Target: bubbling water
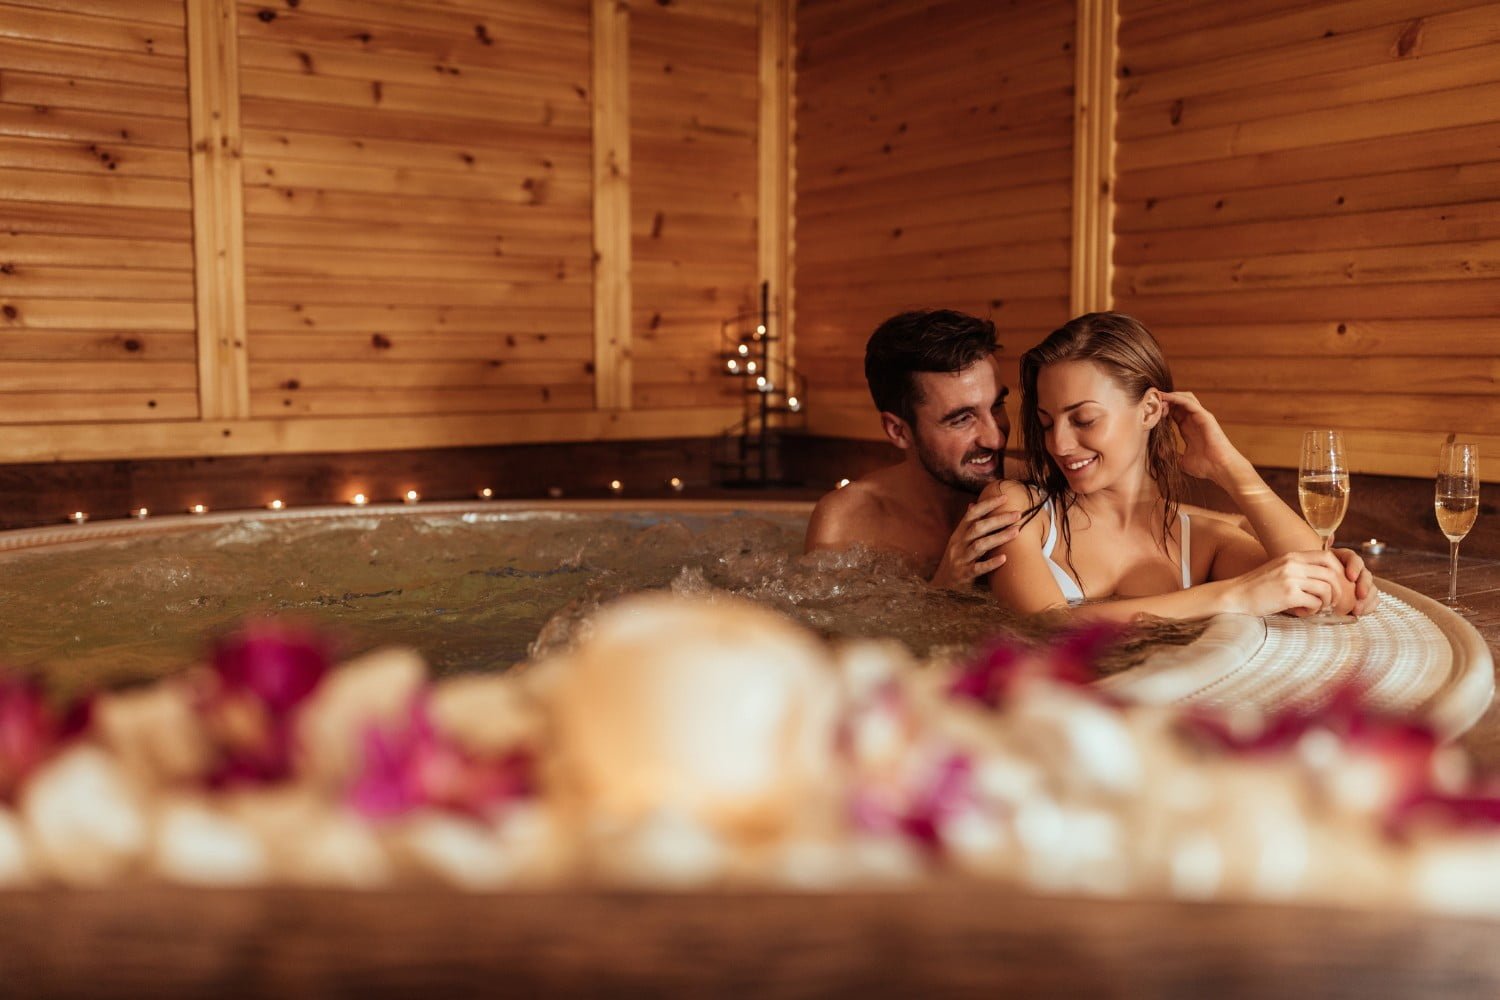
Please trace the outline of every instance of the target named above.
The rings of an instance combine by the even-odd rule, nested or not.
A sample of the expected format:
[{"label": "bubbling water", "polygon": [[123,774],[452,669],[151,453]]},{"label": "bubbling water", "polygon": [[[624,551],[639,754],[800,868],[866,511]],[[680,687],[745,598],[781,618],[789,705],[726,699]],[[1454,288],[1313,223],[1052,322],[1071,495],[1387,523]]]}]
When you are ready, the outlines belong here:
[{"label": "bubbling water", "polygon": [[[801,555],[805,516],[775,513],[710,516],[550,514],[473,516],[401,515],[276,521],[252,519],[223,526],[54,549],[25,550],[0,557],[0,663],[44,671],[53,685],[68,689],[139,682],[172,673],[198,659],[207,640],[249,616],[294,617],[332,631],[347,656],[386,644],[416,647],[440,674],[501,669],[570,644],[599,607],[624,593],[659,588],[694,594],[731,593],[774,607],[827,636],[890,637],[922,656],[971,648],[998,633],[1036,640],[1055,630],[1058,622],[1014,616],[978,592],[960,594],[931,588],[896,557],[862,549]],[[1198,630],[1162,624],[1118,651],[1108,670],[1138,660],[1146,643],[1188,641]]]}]

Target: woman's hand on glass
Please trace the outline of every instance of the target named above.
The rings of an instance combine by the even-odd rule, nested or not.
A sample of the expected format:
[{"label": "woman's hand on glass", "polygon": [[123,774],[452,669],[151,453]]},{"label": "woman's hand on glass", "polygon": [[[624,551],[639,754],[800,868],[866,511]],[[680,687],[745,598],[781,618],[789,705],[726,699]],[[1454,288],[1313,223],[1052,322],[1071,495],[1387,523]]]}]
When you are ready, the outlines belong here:
[{"label": "woman's hand on glass", "polygon": [[1227,610],[1261,617],[1282,612],[1302,617],[1330,608],[1336,613],[1345,614],[1355,607],[1355,584],[1349,580],[1342,562],[1333,553],[1324,551],[1304,551],[1280,556],[1251,571],[1233,579],[1226,591]]},{"label": "woman's hand on glass", "polygon": [[1354,590],[1354,604],[1349,613],[1357,617],[1365,615],[1375,610],[1378,605],[1380,594],[1374,582],[1374,577],[1359,554],[1353,550],[1345,548],[1335,548],[1330,551],[1342,564],[1346,579],[1352,583]]},{"label": "woman's hand on glass", "polygon": [[1245,459],[1229,440],[1216,419],[1191,392],[1162,392],[1161,396],[1168,406],[1167,413],[1176,424],[1184,440],[1185,449],[1180,459],[1182,470],[1190,476],[1217,481],[1236,465],[1244,463]]}]

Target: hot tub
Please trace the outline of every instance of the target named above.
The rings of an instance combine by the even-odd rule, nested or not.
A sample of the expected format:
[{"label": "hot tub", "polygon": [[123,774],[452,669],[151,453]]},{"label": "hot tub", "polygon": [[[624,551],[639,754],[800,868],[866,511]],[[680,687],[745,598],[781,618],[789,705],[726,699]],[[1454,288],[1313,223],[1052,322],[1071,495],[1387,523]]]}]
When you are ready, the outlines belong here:
[{"label": "hot tub", "polygon": [[[18,992],[117,995],[402,993],[414,990],[474,991],[476,984],[556,995],[693,990],[763,996],[1043,990],[1111,993],[1127,981],[1145,993],[1190,995],[1232,984],[1245,996],[1262,990],[1339,995],[1500,987],[1500,966],[1484,946],[1493,924],[1399,912],[1171,901],[1044,898],[992,885],[957,880],[889,891],[648,893],[615,890],[466,896],[422,887],[359,893],[316,890],[189,890],[153,885],[72,894],[45,890],[0,893],[0,961]],[[523,506],[497,503],[229,514],[70,526],[0,535],[0,659],[42,669],[75,685],[145,680],[193,661],[202,637],[248,613],[295,615],[333,627],[349,652],[394,642],[418,645],[441,672],[505,669],[535,648],[568,641],[571,623],[618,592],[650,585],[681,590],[730,589],[789,611],[828,635],[897,633],[919,652],[980,639],[1002,617],[984,598],[937,593],[879,557],[797,556],[808,505],[657,504],[645,509],[612,503]]]}]

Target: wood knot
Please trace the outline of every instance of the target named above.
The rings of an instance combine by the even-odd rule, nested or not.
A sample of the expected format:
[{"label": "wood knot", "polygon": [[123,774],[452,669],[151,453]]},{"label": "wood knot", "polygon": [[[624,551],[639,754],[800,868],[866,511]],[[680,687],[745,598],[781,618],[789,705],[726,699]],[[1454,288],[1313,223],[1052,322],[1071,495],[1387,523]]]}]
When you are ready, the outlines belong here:
[{"label": "wood knot", "polygon": [[1407,24],[1399,35],[1394,48],[1395,55],[1399,58],[1406,58],[1415,51],[1420,42],[1424,25],[1423,19],[1417,18]]},{"label": "wood knot", "polygon": [[272,23],[277,17],[277,13],[269,9],[261,9],[256,16],[263,23]]},{"label": "wood knot", "polygon": [[392,342],[389,338],[378,332],[371,335],[371,343],[374,348],[383,350],[391,348]]}]

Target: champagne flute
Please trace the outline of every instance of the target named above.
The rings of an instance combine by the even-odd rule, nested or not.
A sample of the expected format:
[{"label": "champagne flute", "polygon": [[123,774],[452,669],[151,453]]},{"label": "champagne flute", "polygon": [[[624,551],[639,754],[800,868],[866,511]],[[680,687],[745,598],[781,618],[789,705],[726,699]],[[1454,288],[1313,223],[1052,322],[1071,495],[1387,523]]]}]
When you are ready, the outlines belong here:
[{"label": "champagne flute", "polygon": [[1460,615],[1472,616],[1475,611],[1460,604],[1457,594],[1458,552],[1460,543],[1471,529],[1477,517],[1479,501],[1478,445],[1470,442],[1455,442],[1451,438],[1441,446],[1435,487],[1435,510],[1439,527],[1450,542],[1450,568],[1448,597],[1441,602]]},{"label": "champagne flute", "polygon": [[[1298,478],[1298,497],[1305,519],[1321,539],[1324,552],[1331,547],[1334,534],[1344,517],[1349,503],[1350,483],[1342,436],[1338,430],[1313,430],[1304,432]],[[1325,624],[1352,622],[1354,618],[1325,609],[1307,620]]]}]

